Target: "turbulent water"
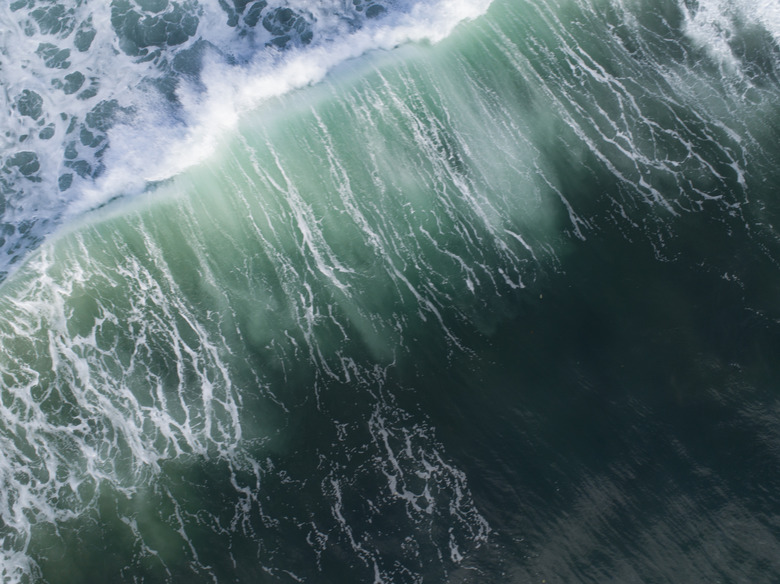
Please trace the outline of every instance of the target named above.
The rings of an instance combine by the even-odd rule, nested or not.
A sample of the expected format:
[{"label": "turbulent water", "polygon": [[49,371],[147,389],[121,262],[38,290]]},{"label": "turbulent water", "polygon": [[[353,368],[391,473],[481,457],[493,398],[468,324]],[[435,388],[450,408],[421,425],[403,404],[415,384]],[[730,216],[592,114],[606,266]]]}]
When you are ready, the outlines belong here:
[{"label": "turbulent water", "polygon": [[301,582],[771,582],[780,579],[780,126],[780,6],[773,0],[141,0],[9,0],[0,7],[0,278],[0,581],[16,583]]}]

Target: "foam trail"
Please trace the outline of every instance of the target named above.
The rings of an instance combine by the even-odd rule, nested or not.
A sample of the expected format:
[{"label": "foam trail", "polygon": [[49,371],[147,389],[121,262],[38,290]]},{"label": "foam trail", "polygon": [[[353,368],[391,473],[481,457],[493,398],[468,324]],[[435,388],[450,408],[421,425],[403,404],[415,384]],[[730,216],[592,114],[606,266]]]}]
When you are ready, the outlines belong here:
[{"label": "foam trail", "polygon": [[[540,295],[540,282],[559,278],[571,254],[616,231],[666,257],[675,255],[675,227],[703,209],[730,228],[750,206],[750,189],[777,171],[771,154],[761,153],[779,94],[771,78],[749,68],[724,80],[717,59],[685,35],[685,14],[675,0],[662,3],[608,2],[527,2],[496,0],[485,17],[455,31],[456,24],[487,9],[487,2],[277,4],[116,0],[92,15],[75,9],[58,30],[33,1],[2,7],[12,35],[31,32],[26,63],[5,102],[15,119],[2,176],[9,193],[5,219],[14,230],[2,244],[19,257],[64,219],[72,228],[42,245],[0,290],[0,496],[2,579],[13,583],[74,578],[65,568],[71,560],[95,571],[83,581],[258,581],[323,581],[337,572],[355,581],[410,583],[458,580],[494,532],[474,500],[461,461],[484,471],[474,449],[453,460],[440,435],[463,445],[470,420],[449,409],[457,395],[484,389],[468,370],[501,354],[490,336],[547,301],[562,302],[579,288]],[[164,181],[133,204],[111,206],[78,223],[78,215],[151,180]],[[108,71],[94,87],[88,74],[103,65],[78,48],[87,44],[113,52],[123,70]],[[165,29],[166,39],[121,26],[143,3],[148,30]],[[517,334],[533,355],[545,333],[522,330],[498,332],[500,339]],[[519,350],[505,361],[513,396],[520,393]],[[343,63],[367,51],[387,49],[412,39],[422,42],[354,62],[354,71]],[[771,50],[740,57],[771,71]],[[555,351],[572,331],[563,325],[549,344]],[[30,86],[23,76],[38,67],[45,82]],[[599,259],[626,261],[620,244]],[[610,298],[606,281],[591,288]],[[68,111],[50,112],[56,96]]]},{"label": "foam trail", "polygon": [[[226,464],[239,497],[232,535],[255,542],[258,522],[273,521],[257,507],[268,491],[247,490],[248,468],[256,481],[275,481],[273,470],[256,468],[254,445],[270,439],[246,415],[246,401],[262,402],[251,411],[292,411],[296,402],[281,391],[303,362],[315,369],[317,398],[331,383],[377,391],[385,383],[374,367],[357,363],[345,348],[333,349],[321,340],[335,335],[348,348],[357,329],[380,340],[382,358],[399,349],[381,337],[388,327],[365,307],[352,309],[353,323],[338,305],[351,297],[356,275],[332,248],[301,192],[302,176],[288,174],[289,151],[281,161],[271,141],[261,157],[244,141],[251,162],[235,176],[222,173],[218,186],[235,185],[239,200],[252,206],[252,226],[273,262],[259,271],[262,275],[278,273],[284,297],[273,302],[289,308],[288,318],[262,313],[269,322],[265,362],[282,364],[285,380],[270,388],[267,370],[248,368],[238,347],[249,343],[242,301],[222,285],[228,275],[210,262],[215,228],[188,202],[172,206],[187,261],[170,256],[169,226],[131,214],[104,233],[97,225],[65,237],[62,244],[45,244],[16,279],[6,286],[0,321],[4,457],[0,471],[9,498],[2,501],[4,579],[14,583],[36,578],[39,568],[28,557],[57,557],[45,549],[49,530],[72,534],[59,541],[79,541],[81,520],[89,522],[98,515],[101,495],[116,500],[116,530],[129,530],[137,558],[160,563],[164,574],[173,574],[179,558],[154,548],[140,508],[147,499],[172,513],[164,518],[198,575],[210,578],[210,569],[192,535],[200,520],[181,512],[182,494],[162,482],[171,464]],[[107,81],[100,86],[105,93],[73,100],[73,107],[87,106],[65,118],[93,120],[62,130],[66,144],[78,133],[76,152],[81,157],[95,140],[112,146],[90,160],[105,169],[63,190],[49,222],[67,220],[149,179],[164,179],[208,155],[210,141],[228,141],[239,115],[266,100],[320,80],[333,67],[373,49],[389,49],[410,40],[441,40],[461,19],[478,15],[474,4],[445,2],[384,17],[325,41],[228,65],[215,48],[196,81],[181,82],[175,102],[160,102],[160,88],[150,84],[108,107],[113,95]],[[449,524],[482,520],[463,491],[466,479],[446,463],[431,430],[420,430],[407,440],[416,445],[415,454],[394,464],[409,476],[436,467],[428,492],[439,493],[440,500],[430,502],[430,516]],[[419,302],[421,314],[433,315],[451,339],[431,282],[415,283],[393,265],[392,277],[402,279],[401,293]],[[381,553],[381,536],[361,546],[367,566],[390,582],[394,567]],[[145,61],[122,57],[128,69],[115,77],[116,87],[129,85],[134,71],[142,79],[161,80],[165,76]],[[268,218],[269,210],[241,196],[252,193],[258,179],[280,197],[281,215]],[[369,233],[373,231],[354,193],[346,193],[352,213]],[[401,420],[400,410],[385,398],[376,399],[364,416],[367,420],[377,407]],[[468,528],[460,548],[484,541],[485,527]],[[252,286],[252,305],[275,298],[276,289]],[[394,492],[375,502],[378,516],[396,503]],[[360,500],[361,491],[343,483],[337,497]],[[313,147],[330,132],[316,115]],[[313,499],[333,500],[332,482],[324,483]],[[24,203],[45,217],[44,200],[30,196]],[[323,305],[320,278],[335,291],[329,305]],[[326,146],[331,172],[340,173],[332,145]],[[251,263],[254,254],[242,247],[229,253]],[[180,154],[200,142],[208,147],[197,156]],[[60,181],[41,169],[39,185]],[[194,274],[206,292],[205,299],[190,285]],[[289,213],[296,220],[293,234],[282,219]],[[445,161],[437,161],[443,180],[459,179],[444,172]],[[419,569],[420,558],[410,552],[405,560]],[[395,314],[388,321],[401,330],[403,320]],[[161,165],[153,143],[167,153]],[[446,500],[451,490],[456,501],[451,511]],[[385,455],[378,442],[373,446],[379,459]],[[417,123],[417,118],[405,111],[406,123]],[[49,115],[35,111],[30,123]],[[393,235],[377,247],[383,253]],[[202,303],[213,307],[201,313]]]},{"label": "foam trail", "polygon": [[34,9],[33,3],[15,2],[0,7],[2,84],[6,90],[0,98],[11,125],[1,137],[6,171],[1,183],[5,204],[0,273],[8,270],[56,226],[114,198],[143,190],[150,181],[164,180],[211,155],[224,134],[235,127],[242,113],[265,100],[321,80],[334,66],[371,50],[388,49],[408,41],[440,41],[461,21],[481,15],[490,1],[468,2],[464,0],[361,2],[235,2],[235,8],[217,0],[203,0],[199,3],[166,1],[136,4],[128,0],[112,2],[91,2]]}]

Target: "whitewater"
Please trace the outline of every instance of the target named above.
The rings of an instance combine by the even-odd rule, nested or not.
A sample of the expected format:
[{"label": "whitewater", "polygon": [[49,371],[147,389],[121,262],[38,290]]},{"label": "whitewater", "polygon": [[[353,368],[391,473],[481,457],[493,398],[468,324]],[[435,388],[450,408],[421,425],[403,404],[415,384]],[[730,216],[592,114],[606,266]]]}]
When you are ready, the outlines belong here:
[{"label": "whitewater", "polygon": [[287,0],[13,0],[0,7],[0,355],[0,578],[4,582],[577,582],[771,580],[780,575],[778,366],[773,356],[780,347],[780,238],[777,232],[780,143],[780,9],[775,1],[597,0]]},{"label": "whitewater", "polygon": [[4,147],[12,152],[6,157],[4,182],[6,227],[4,262],[5,270],[61,222],[121,195],[142,191],[150,182],[164,180],[209,156],[219,135],[235,127],[241,113],[270,98],[318,81],[335,65],[371,50],[389,49],[405,42],[443,39],[457,22],[484,12],[488,2],[413,3],[394,2],[389,16],[384,3],[303,2],[270,6],[266,3],[170,2],[132,2],[57,4],[12,2],[3,9],[4,50],[1,61],[5,91],[3,107],[10,123],[4,134]]}]

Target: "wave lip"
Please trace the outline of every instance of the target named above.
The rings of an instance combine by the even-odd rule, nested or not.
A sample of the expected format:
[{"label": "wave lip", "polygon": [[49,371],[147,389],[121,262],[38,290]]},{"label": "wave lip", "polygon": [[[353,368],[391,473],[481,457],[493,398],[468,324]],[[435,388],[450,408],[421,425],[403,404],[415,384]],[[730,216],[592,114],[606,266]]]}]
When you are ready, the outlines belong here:
[{"label": "wave lip", "polygon": [[458,22],[484,13],[490,1],[442,0],[357,0],[353,2],[296,0],[127,0],[45,3],[34,0],[15,0],[0,9],[0,69],[2,73],[0,103],[10,123],[0,137],[0,274],[1,279],[59,225],[118,196],[144,190],[150,181],[163,180],[200,161],[212,152],[218,135],[236,126],[241,111],[255,106],[259,101],[321,80],[335,65],[374,49],[388,49],[408,41],[436,41],[447,35]]}]

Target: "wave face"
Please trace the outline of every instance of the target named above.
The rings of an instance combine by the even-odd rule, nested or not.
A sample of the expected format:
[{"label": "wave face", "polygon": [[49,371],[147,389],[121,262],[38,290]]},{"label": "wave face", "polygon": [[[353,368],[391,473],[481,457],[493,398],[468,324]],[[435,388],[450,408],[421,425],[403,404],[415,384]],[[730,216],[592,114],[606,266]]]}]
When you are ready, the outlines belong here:
[{"label": "wave face", "polygon": [[13,0],[0,7],[0,100],[8,122],[2,134],[0,190],[0,580],[10,583],[153,582],[297,582],[756,581],[780,578],[779,366],[780,214],[780,15],[776,3],[670,0],[321,1],[212,0]]},{"label": "wave face", "polygon": [[62,2],[22,0],[5,3],[0,12],[3,34],[0,64],[4,91],[0,105],[9,122],[2,135],[0,277],[66,219],[128,192],[142,190],[148,181],[164,179],[207,156],[213,135],[235,124],[235,114],[260,100],[320,79],[333,65],[371,49],[388,48],[410,39],[441,36],[462,18],[480,13],[485,5],[389,0],[267,2],[263,0],[145,1],[127,0]]}]

